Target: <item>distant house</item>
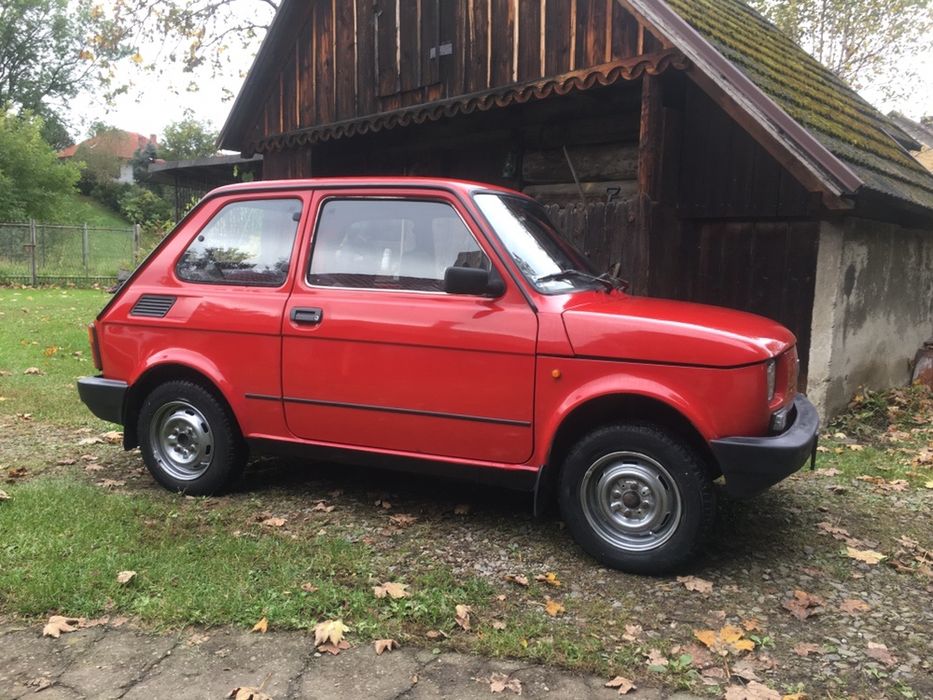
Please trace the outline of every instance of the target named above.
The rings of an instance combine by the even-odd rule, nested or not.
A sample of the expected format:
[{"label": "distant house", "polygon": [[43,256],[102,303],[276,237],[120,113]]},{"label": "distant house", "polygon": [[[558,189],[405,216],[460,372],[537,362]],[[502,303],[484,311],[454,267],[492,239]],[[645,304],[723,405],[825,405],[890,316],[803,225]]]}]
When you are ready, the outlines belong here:
[{"label": "distant house", "polygon": [[929,117],[925,118],[923,122],[916,122],[896,112],[892,112],[889,116],[898,127],[916,141],[916,144],[909,147],[912,154],[927,170],[933,172],[933,118]]},{"label": "distant house", "polygon": [[284,0],[222,131],[219,147],[263,157],[263,178],[401,174],[445,176],[486,181],[524,191],[546,205],[556,225],[603,271],[608,269],[630,280],[636,293],[731,306],[777,318],[798,335],[802,387],[828,416],[844,407],[860,385],[875,388],[907,382],[914,352],[933,334],[933,177],[907,151],[916,141],[740,0]]},{"label": "distant house", "polygon": [[158,147],[157,137],[153,134],[147,137],[138,133],[119,130],[110,130],[59,151],[58,156],[61,161],[73,158],[80,151],[88,151],[104,154],[115,157],[119,164],[119,174],[113,179],[122,183],[134,183],[134,178],[132,161],[137,153],[149,146]]}]

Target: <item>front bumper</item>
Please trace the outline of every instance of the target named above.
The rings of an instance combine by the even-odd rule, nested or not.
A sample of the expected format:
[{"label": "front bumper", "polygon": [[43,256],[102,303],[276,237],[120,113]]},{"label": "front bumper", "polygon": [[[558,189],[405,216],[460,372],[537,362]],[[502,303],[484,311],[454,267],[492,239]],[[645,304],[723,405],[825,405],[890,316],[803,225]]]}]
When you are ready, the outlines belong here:
[{"label": "front bumper", "polygon": [[110,422],[122,425],[124,401],[128,387],[127,383],[122,381],[106,379],[102,377],[83,377],[78,380],[77,385],[79,395],[82,401],[91,411],[97,417]]},{"label": "front bumper", "polygon": [[816,409],[804,395],[798,394],[794,401],[795,417],[789,428],[779,435],[768,437],[737,437],[712,440],[710,445],[725,478],[725,490],[729,495],[740,498],[750,497],[763,491],[799,470],[815,453],[818,438],[819,418]]}]

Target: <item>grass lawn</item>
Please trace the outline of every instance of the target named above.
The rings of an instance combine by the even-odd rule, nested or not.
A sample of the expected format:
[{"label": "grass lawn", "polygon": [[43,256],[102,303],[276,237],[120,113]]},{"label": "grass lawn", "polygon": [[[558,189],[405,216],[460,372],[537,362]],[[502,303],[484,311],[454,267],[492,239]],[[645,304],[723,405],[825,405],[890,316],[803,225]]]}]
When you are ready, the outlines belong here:
[{"label": "grass lawn", "polygon": [[61,210],[56,218],[56,223],[75,225],[86,224],[90,227],[115,228],[127,229],[132,228],[132,224],[122,216],[91,197],[75,192],[64,200]]},{"label": "grass lawn", "polygon": [[[107,433],[114,428],[93,418],[76,398],[74,377],[93,372],[84,328],[108,298],[101,291],[0,288],[0,486],[11,498],[0,502],[0,617],[15,617],[39,628],[46,615],[127,615],[154,629],[177,629],[190,624],[250,626],[267,616],[271,629],[309,629],[322,620],[343,619],[352,645],[391,636],[404,644],[518,658],[629,678],[647,687],[683,688],[721,698],[730,673],[743,664],[780,693],[809,692],[811,697],[933,697],[930,597],[933,515],[933,394],[916,389],[865,395],[826,432],[817,472],[805,471],[750,502],[722,500],[714,537],[692,574],[711,584],[710,592],[691,591],[678,579],[636,577],[602,569],[578,550],[555,519],[534,520],[522,495],[364,469],[266,459],[253,463],[240,487],[225,497],[191,499],[156,488],[136,452],[124,453]],[[695,632],[728,625],[742,629],[755,649],[720,657],[699,645]],[[819,613],[797,620],[783,605],[798,589],[820,597]],[[386,581],[406,584],[408,597],[377,599],[372,588]],[[848,549],[877,551],[887,557],[878,565],[855,560]],[[888,664],[872,656],[866,643],[884,643],[897,661]],[[455,620],[456,605],[471,606],[471,629],[462,629]],[[116,582],[118,571],[137,571],[129,585]],[[794,648],[803,642],[814,649],[803,656]],[[527,586],[505,579],[508,575],[527,578]]]}]

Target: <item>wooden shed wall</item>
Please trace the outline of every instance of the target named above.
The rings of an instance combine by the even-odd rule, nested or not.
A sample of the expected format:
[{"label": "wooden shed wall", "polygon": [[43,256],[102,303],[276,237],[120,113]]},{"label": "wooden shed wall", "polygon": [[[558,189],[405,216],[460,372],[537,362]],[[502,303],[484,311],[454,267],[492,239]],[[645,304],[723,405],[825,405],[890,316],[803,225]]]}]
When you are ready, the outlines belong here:
[{"label": "wooden shed wall", "polygon": [[257,116],[246,140],[256,142],[266,136],[375,114],[400,108],[493,89],[644,54],[662,46],[615,0],[313,0],[303,5],[286,46],[278,47],[283,62],[262,103],[251,106]]}]

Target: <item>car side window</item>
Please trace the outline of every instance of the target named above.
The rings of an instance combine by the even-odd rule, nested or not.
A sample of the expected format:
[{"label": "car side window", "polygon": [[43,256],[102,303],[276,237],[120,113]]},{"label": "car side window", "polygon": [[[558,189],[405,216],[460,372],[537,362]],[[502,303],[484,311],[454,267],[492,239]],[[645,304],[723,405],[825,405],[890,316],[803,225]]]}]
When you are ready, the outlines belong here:
[{"label": "car side window", "polygon": [[297,199],[264,199],[249,201],[238,201],[227,204],[210,220],[188,247],[176,266],[176,273],[180,279],[192,282],[275,287],[281,286],[286,281],[301,209],[301,201]]},{"label": "car side window", "polygon": [[308,280],[311,285],[365,289],[442,292],[446,270],[450,267],[468,267],[491,270],[491,263],[454,208],[445,203],[422,200],[337,199],[324,202],[314,241]]}]

